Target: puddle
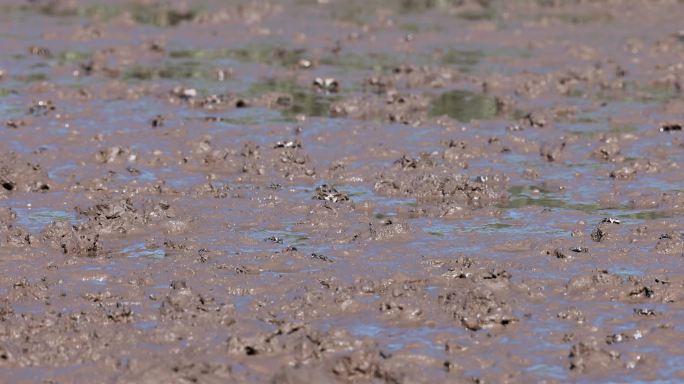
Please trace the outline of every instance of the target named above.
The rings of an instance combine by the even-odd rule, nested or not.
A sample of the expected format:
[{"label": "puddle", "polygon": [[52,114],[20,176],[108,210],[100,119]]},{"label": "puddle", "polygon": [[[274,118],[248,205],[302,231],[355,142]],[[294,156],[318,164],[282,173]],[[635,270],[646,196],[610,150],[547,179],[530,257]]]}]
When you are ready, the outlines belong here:
[{"label": "puddle", "polygon": [[407,329],[378,324],[368,323],[362,324],[354,324],[349,327],[353,335],[357,337],[380,338],[383,342],[384,348],[389,352],[393,353],[403,350],[410,344],[420,344],[425,347],[420,349],[424,351],[428,354],[437,357],[443,357],[444,353],[444,347],[436,344],[431,338],[431,335],[438,332],[447,332],[450,330],[444,329],[437,329],[426,327],[422,328],[418,327]]},{"label": "puddle", "polygon": [[[508,202],[501,205],[501,208],[510,209],[516,209],[531,206],[535,206],[547,208],[555,208],[579,211],[587,213],[592,213],[605,209],[594,203],[582,203],[550,196],[556,195],[537,188],[532,188],[524,186],[519,186],[508,189],[511,196]],[[533,190],[538,192],[534,197],[529,195]]]},{"label": "puddle", "polygon": [[107,276],[96,276],[92,277],[87,277],[82,279],[83,281],[92,283],[93,284],[99,286],[106,286],[109,280]]},{"label": "puddle", "polygon": [[17,220],[21,225],[27,227],[32,233],[37,233],[41,231],[48,225],[54,221],[67,221],[73,224],[77,224],[79,221],[74,213],[64,211],[35,208],[13,208],[17,214]]},{"label": "puddle", "polygon": [[159,322],[155,320],[151,320],[147,321],[144,321],[136,322],[134,326],[144,331],[150,331],[154,329],[158,326]]},{"label": "puddle", "polygon": [[142,243],[137,243],[121,249],[120,253],[125,256],[131,258],[139,258],[160,259],[164,259],[166,256],[166,252],[162,249],[154,247],[150,247]]},{"label": "puddle", "polygon": [[347,193],[352,201],[358,203],[370,202],[376,205],[377,209],[382,210],[379,214],[393,216],[399,206],[415,206],[415,199],[409,198],[390,198],[378,195],[373,189],[361,184],[356,185],[352,184],[344,184],[336,187],[339,191]]},{"label": "puddle", "polygon": [[643,276],[643,271],[634,267],[625,266],[621,266],[609,270],[611,272],[624,278],[635,277]]},{"label": "puddle", "polygon": [[189,115],[183,119],[189,122],[200,121],[210,121],[218,125],[217,132],[227,129],[242,130],[244,125],[258,125],[282,122],[287,121],[280,112],[265,108],[256,107],[250,108],[240,108],[225,114],[218,115],[194,116]]},{"label": "puddle", "polygon": [[245,309],[247,309],[249,305],[253,302],[252,298],[249,296],[238,296],[233,298],[233,302],[235,306],[235,308],[239,311]]},{"label": "puddle", "polygon": [[547,377],[559,380],[566,380],[568,375],[565,368],[559,365],[535,364],[526,369],[525,372],[543,377]]},{"label": "puddle", "polygon": [[310,238],[306,233],[293,230],[295,223],[290,223],[285,225],[283,230],[254,229],[252,230],[241,230],[240,234],[248,237],[254,241],[250,244],[240,244],[240,253],[252,253],[280,251],[287,247],[294,247],[299,249],[310,248],[315,249],[316,252],[324,252],[326,247],[311,246],[310,242]]}]

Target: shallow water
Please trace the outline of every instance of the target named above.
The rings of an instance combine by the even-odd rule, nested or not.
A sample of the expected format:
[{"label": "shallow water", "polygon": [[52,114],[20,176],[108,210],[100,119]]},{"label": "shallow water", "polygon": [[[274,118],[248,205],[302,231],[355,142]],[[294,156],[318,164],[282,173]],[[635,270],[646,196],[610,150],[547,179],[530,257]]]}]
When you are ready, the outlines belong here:
[{"label": "shallow water", "polygon": [[679,57],[684,47],[674,29],[684,4],[637,1],[591,3],[416,0],[393,3],[292,0],[260,3],[204,0],[187,5],[152,6],[138,0],[102,4],[91,0],[36,2],[10,0],[1,6],[0,36],[0,314],[0,365],[9,381],[79,381],[96,371],[105,382],[462,382],[677,382],[681,379],[684,230],[684,142]]}]

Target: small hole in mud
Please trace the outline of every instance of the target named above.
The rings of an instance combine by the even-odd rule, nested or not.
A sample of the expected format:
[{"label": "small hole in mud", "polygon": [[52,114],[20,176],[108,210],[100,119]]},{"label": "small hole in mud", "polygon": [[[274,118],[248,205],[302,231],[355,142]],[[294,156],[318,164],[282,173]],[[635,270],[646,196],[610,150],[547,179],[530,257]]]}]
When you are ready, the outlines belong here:
[{"label": "small hole in mud", "polygon": [[245,351],[246,355],[251,356],[255,355],[258,353],[256,349],[250,346],[246,346],[245,349]]},{"label": "small hole in mud", "polygon": [[8,182],[3,182],[2,185],[3,188],[8,191],[11,191],[15,189],[15,187],[14,183]]}]

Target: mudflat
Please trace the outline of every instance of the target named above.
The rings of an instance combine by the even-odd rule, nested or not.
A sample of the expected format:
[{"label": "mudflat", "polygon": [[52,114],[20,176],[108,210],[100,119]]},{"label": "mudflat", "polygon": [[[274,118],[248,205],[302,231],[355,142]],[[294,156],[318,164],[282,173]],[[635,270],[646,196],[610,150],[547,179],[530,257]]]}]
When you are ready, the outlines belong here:
[{"label": "mudflat", "polygon": [[684,38],[682,1],[428,0],[143,1],[45,0],[3,0],[0,11],[0,382],[206,383],[340,383],[669,382],[684,381]]}]

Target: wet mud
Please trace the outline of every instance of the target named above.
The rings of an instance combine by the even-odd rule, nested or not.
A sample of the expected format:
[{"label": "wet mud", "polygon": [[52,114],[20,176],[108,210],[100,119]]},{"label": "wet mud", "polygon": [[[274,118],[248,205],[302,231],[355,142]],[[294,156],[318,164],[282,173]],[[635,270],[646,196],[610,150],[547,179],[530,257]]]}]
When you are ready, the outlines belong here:
[{"label": "wet mud", "polygon": [[678,29],[684,5],[677,1],[501,1],[463,0],[343,1],[331,0],[150,2],[146,1],[6,0],[0,6],[0,382],[100,382],[120,383],[317,382],[427,383],[442,382],[676,382],[684,380],[684,117],[683,80],[684,33]]}]

